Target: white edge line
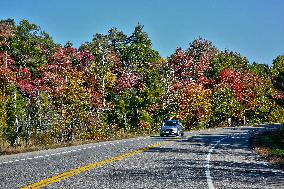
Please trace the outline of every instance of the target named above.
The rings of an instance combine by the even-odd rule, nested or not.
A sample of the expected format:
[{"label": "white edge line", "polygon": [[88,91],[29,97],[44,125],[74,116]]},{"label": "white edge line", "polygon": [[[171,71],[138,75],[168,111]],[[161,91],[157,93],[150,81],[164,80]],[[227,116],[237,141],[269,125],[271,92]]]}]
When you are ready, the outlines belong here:
[{"label": "white edge line", "polygon": [[211,154],[217,145],[223,140],[227,138],[226,136],[225,138],[223,138],[216,142],[210,149],[208,154],[207,155],[207,161],[205,166],[206,168],[205,173],[207,181],[208,187],[210,189],[215,189],[214,185],[213,184],[212,178],[210,172],[210,160]]},{"label": "white edge line", "polygon": [[[55,153],[48,154],[32,157],[30,157],[19,159],[3,162],[0,163],[1,164],[6,164],[16,162],[30,160],[41,158],[53,156],[58,155],[65,154],[67,153],[79,151],[93,148],[98,147],[96,146],[98,145],[93,145],[95,146],[91,146],[82,148],[76,150],[72,150],[66,151]],[[107,144],[106,142],[105,144],[99,145],[98,146],[99,147],[108,145]],[[115,145],[114,143],[110,143],[108,144],[116,146]],[[119,141],[115,142],[118,144],[121,142]],[[125,140],[122,142],[126,143],[127,141]],[[143,138],[143,139],[147,139],[147,137]],[[134,139],[133,139],[129,141],[134,141]],[[137,140],[141,140],[142,139],[137,139]]]}]

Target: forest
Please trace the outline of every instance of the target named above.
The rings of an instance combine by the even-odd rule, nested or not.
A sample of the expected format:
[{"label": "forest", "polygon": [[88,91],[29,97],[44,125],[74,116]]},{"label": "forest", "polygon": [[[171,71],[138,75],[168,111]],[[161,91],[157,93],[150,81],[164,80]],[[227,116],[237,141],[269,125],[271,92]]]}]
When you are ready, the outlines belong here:
[{"label": "forest", "polygon": [[117,137],[124,137],[130,134],[140,135],[156,133],[165,119],[177,119],[181,121],[187,130],[193,130],[228,126],[229,117],[235,126],[244,124],[251,125],[265,123],[284,122],[284,55],[280,55],[274,59],[270,66],[254,62],[250,63],[247,58],[238,53],[227,49],[219,50],[209,40],[199,37],[190,42],[187,49],[177,48],[172,54],[165,58],[161,57],[158,51],[154,50],[148,34],[143,30],[143,25],[137,24],[130,36],[115,28],[111,28],[106,34],[95,33],[91,41],[84,43],[78,48],[74,48],[72,43],[58,44],[44,31],[38,26],[22,19],[17,25],[13,19],[0,20],[0,146],[14,146],[47,145],[76,141],[97,140],[105,140]]}]

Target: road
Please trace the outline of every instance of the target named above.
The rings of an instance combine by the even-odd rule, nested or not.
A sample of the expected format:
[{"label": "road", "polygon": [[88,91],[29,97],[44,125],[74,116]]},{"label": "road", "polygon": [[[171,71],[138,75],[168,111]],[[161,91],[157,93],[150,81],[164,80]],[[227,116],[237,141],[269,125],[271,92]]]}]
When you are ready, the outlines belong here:
[{"label": "road", "polygon": [[186,132],[184,137],[167,137],[151,136],[122,140],[103,142],[63,148],[4,156],[0,156],[0,189],[27,188],[115,188],[167,188],[171,189],[176,188],[196,188],[201,189],[228,188],[284,188],[284,171],[281,171],[278,167],[267,162],[250,149],[250,144],[249,139],[253,134],[276,127],[268,126],[215,129],[190,132]]}]

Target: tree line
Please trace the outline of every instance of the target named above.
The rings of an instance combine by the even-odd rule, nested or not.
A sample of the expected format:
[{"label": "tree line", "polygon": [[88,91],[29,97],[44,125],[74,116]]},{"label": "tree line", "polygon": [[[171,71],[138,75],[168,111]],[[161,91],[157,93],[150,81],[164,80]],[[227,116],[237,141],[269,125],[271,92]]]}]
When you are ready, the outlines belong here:
[{"label": "tree line", "polygon": [[209,40],[198,38],[191,42],[186,50],[177,47],[175,52],[167,58],[162,58],[157,51],[152,48],[151,40],[142,25],[138,24],[131,35],[127,35],[116,28],[111,28],[107,34],[95,34],[92,40],[83,44],[76,50],[70,41],[63,45],[55,43],[49,35],[38,26],[23,19],[18,25],[12,19],[0,20],[0,140],[13,146],[24,144],[51,144],[77,140],[87,140],[92,139],[99,140],[130,133],[150,133],[157,132],[163,120],[168,119],[180,119],[188,130],[227,126],[228,118],[232,118],[234,124],[242,124],[245,116],[247,124],[251,124],[275,122],[284,122],[284,55],[277,56],[270,66],[253,62],[249,63],[248,59],[238,53],[227,50],[220,51]]}]

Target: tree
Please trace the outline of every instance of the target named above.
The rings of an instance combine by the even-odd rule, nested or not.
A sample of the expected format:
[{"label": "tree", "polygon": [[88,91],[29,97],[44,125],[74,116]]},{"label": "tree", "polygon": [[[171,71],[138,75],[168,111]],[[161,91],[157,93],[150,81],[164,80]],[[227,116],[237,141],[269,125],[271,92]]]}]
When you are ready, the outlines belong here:
[{"label": "tree", "polygon": [[151,47],[152,45],[151,40],[149,38],[147,33],[143,31],[144,26],[139,23],[138,24],[135,28],[133,33],[132,34],[129,38],[129,41],[133,44],[142,44],[148,47]]},{"label": "tree", "polygon": [[234,94],[234,95],[239,101],[243,101],[244,96],[243,95],[242,83],[241,82],[240,73],[234,71],[229,69],[225,69],[221,71],[219,75],[220,82],[229,85],[231,89]]},{"label": "tree", "polygon": [[123,46],[120,47],[119,53],[122,63],[123,69],[126,71],[133,71],[138,72],[142,74],[150,65],[151,64],[158,62],[161,58],[158,52],[152,49],[152,45],[147,33],[143,31],[143,26],[139,24],[135,27],[135,28],[131,36],[129,36]]},{"label": "tree", "polygon": [[10,54],[15,61],[16,65],[18,68],[22,67],[26,67],[30,69],[32,78],[36,77],[36,70],[42,65],[47,63],[49,59],[53,52],[53,48],[57,46],[46,32],[42,31],[39,26],[30,23],[26,20],[22,20],[16,28],[15,31],[15,35],[10,43]]},{"label": "tree", "polygon": [[138,24],[129,36],[116,28],[112,28],[105,34],[94,34],[92,41],[82,44],[78,51],[69,40],[64,46],[54,43],[51,37],[38,26],[25,20],[16,25],[12,19],[0,20],[0,138],[14,146],[21,144],[24,138],[27,145],[34,144],[44,145],[59,142],[69,142],[75,139],[105,139],[116,135],[128,133],[148,133],[157,132],[163,119],[180,119],[187,129],[195,129],[228,125],[228,118],[232,118],[234,124],[241,124],[244,117],[249,124],[283,121],[284,87],[284,54],[277,57],[270,68],[266,64],[249,63],[246,57],[242,56],[238,53],[227,50],[220,52],[211,42],[200,37],[192,41],[186,50],[179,48],[167,59],[161,58],[158,51],[154,50],[150,38],[142,25]]},{"label": "tree", "polygon": [[211,92],[209,89],[205,89],[202,85],[194,82],[180,84],[179,82],[178,82],[173,85],[173,90],[178,91],[176,95],[176,98],[178,102],[178,107],[179,107],[176,111],[177,115],[174,117],[176,117],[184,122],[186,130],[187,129],[196,129],[205,128],[209,125],[208,124],[211,114],[211,102],[210,95],[211,97]]},{"label": "tree", "polygon": [[273,78],[273,83],[274,87],[273,94],[272,94],[274,99],[275,98],[278,104],[280,104],[282,107],[284,104],[284,55],[280,56],[279,56],[275,59],[274,59],[272,64],[271,71]]},{"label": "tree", "polygon": [[252,72],[242,72],[241,74],[242,88],[243,92],[244,100],[242,103],[244,111],[244,115],[248,120],[249,123],[252,124],[268,122],[268,118],[271,111],[274,105],[274,103],[272,99],[271,98],[271,93],[272,83],[269,77],[262,77]]},{"label": "tree", "polygon": [[87,57],[91,58],[92,62],[92,56],[80,53],[78,53],[76,49],[72,48],[65,48],[63,49],[59,48],[51,58],[51,64],[47,64],[41,67],[39,71],[41,75],[41,90],[48,92],[52,96],[53,106],[58,115],[58,119],[59,123],[55,124],[60,128],[57,134],[61,141],[68,140],[66,141],[73,140],[80,130],[81,124],[82,123],[86,122],[87,116],[90,110],[91,105],[96,106],[94,103],[97,99],[96,93],[93,93],[92,88],[88,88],[89,85],[84,83],[86,78],[80,70],[81,66],[76,66],[75,62],[79,60],[82,61]]},{"label": "tree", "polygon": [[264,64],[259,64],[255,62],[252,62],[254,63],[248,65],[248,69],[249,71],[254,73],[255,74],[260,77],[263,77],[269,79],[268,77],[272,76],[271,75],[270,70],[268,65]]},{"label": "tree", "polygon": [[231,89],[227,84],[223,83],[218,85],[217,85],[213,91],[212,92],[212,116],[210,119],[210,125],[213,126],[227,126],[228,122],[227,123],[228,118],[230,118],[236,123],[232,123],[234,124],[238,123],[242,119],[243,113],[242,109],[241,104],[235,97]]},{"label": "tree", "polygon": [[207,72],[211,69],[212,65],[212,61],[219,53],[218,49],[214,46],[213,46],[212,42],[211,42],[200,37],[199,38],[190,43],[190,47],[186,50],[186,52],[192,59],[193,63],[192,68],[194,79],[197,80],[201,77],[207,77]]},{"label": "tree", "polygon": [[247,70],[248,65],[248,61],[246,57],[241,56],[239,53],[226,50],[217,55],[217,56],[213,58],[211,65],[211,69],[207,72],[208,77],[213,78],[218,76],[221,71],[225,69],[229,69],[235,71],[242,71]]}]

